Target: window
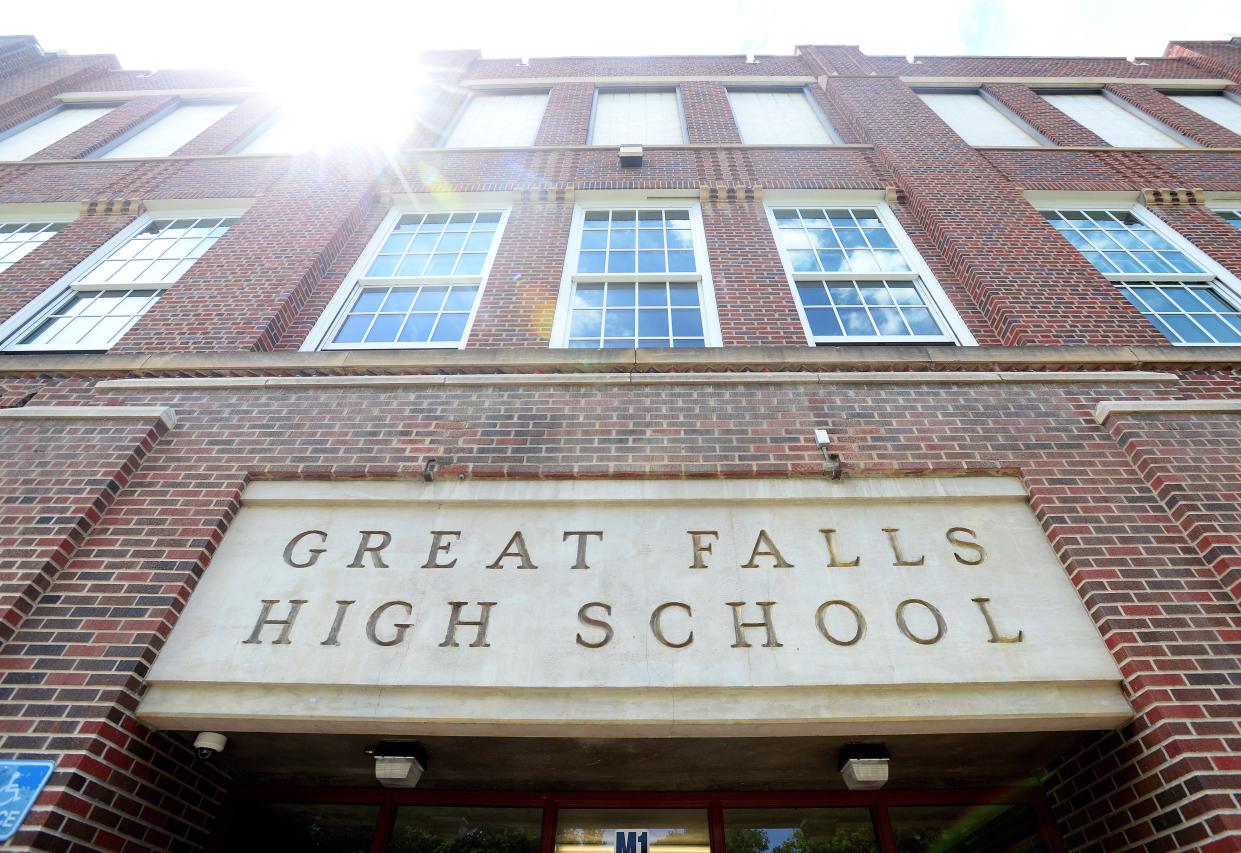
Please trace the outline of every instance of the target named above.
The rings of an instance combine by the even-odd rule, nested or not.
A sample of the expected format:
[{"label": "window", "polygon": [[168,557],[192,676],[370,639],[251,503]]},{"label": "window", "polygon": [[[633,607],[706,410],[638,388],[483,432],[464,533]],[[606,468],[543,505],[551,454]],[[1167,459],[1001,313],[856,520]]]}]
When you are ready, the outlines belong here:
[{"label": "window", "polygon": [[1118,286],[1124,296],[1174,344],[1241,344],[1241,317],[1234,298],[1220,279],[1228,275],[1223,269],[1209,270],[1210,261],[1145,217],[1132,210],[1055,209],[1042,212],[1046,219],[1099,270]]},{"label": "window", "polygon": [[601,145],[639,144],[652,145],[681,144],[685,142],[678,98],[676,91],[648,91],[635,91],[599,92],[596,99],[590,144]]},{"label": "window", "polygon": [[242,154],[296,154],[306,151],[310,146],[310,138],[304,127],[288,114],[281,114],[258,129],[257,133],[235,153]]},{"label": "window", "polygon": [[549,94],[544,92],[531,94],[479,95],[470,98],[444,143],[444,147],[452,148],[473,147],[525,147],[534,145]]},{"label": "window", "polygon": [[65,107],[12,129],[8,134],[0,138],[0,161],[14,161],[25,159],[111,112],[114,107]]},{"label": "window", "polygon": [[1103,93],[1087,94],[1044,94],[1044,99],[1078,123],[1084,126],[1106,141],[1110,145],[1121,147],[1163,147],[1168,148],[1185,147],[1186,143],[1173,136],[1171,130],[1144,115],[1140,115]]},{"label": "window", "polygon": [[1236,133],[1241,134],[1241,102],[1222,93],[1216,94],[1202,94],[1168,95],[1171,99],[1216,123]]},{"label": "window", "polygon": [[968,144],[975,146],[1038,146],[1043,144],[1039,138],[1015,121],[984,95],[975,92],[971,93],[920,93],[919,97]]},{"label": "window", "polygon": [[66,293],[61,293],[44,311],[18,331],[5,348],[11,350],[105,350],[112,346],[157,299],[165,288],[174,282],[225,233],[235,221],[233,217],[211,216],[199,218],[157,219],[147,221],[73,279]]},{"label": "window", "polygon": [[743,142],[747,144],[832,144],[837,141],[824,120],[803,89],[792,91],[728,90],[728,97]]},{"label": "window", "polygon": [[1236,227],[1241,230],[1241,205],[1234,209],[1216,209],[1215,212]]},{"label": "window", "polygon": [[718,347],[718,332],[713,324],[714,306],[705,270],[702,229],[697,207],[630,206],[613,208],[601,205],[577,209],[553,345],[575,348]]},{"label": "window", "polygon": [[447,348],[463,346],[479,300],[479,295],[503,228],[505,213],[499,210],[394,212],[381,232],[381,241],[364,253],[359,273],[346,279],[338,315],[324,336],[323,349],[382,348]]},{"label": "window", "polygon": [[37,222],[7,223],[0,224],[0,272],[4,271],[55,235],[63,227],[65,222]]},{"label": "window", "polygon": [[791,206],[771,209],[772,223],[809,340],[813,343],[863,343],[974,342],[957,320],[957,335],[949,328],[945,312],[946,298],[885,207],[847,207]]},{"label": "window", "polygon": [[208,103],[204,104],[182,104],[159,116],[155,120],[140,127],[137,131],[96,156],[106,159],[123,158],[160,157],[171,155],[225,116],[235,107],[235,103]]}]

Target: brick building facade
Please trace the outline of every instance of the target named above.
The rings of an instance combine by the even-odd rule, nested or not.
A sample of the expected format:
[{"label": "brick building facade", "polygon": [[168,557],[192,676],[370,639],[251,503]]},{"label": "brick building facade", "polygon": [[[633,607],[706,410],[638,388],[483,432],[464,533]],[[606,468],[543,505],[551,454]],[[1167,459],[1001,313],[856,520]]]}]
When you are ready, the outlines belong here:
[{"label": "brick building facade", "polygon": [[[50,781],[10,844],[35,851],[248,849],[238,838],[266,827],[366,825],[364,847],[322,840],[291,849],[422,849],[400,834],[435,809],[522,809],[536,814],[534,850],[570,849],[556,827],[585,809],[700,809],[709,832],[695,849],[721,851],[762,810],[863,810],[860,849],[1241,850],[1241,42],[1173,42],[1164,57],[1140,59],[868,56],[851,47],[805,46],[793,56],[483,59],[469,51],[423,56],[430,95],[414,131],[384,157],[360,145],[295,153],[261,150],[279,106],[244,81],[220,72],[126,72],[111,57],[46,55],[30,37],[0,38],[0,742],[4,757],[55,762]],[[552,661],[500,658],[534,680],[517,687],[565,689],[567,710],[525,716],[516,694],[486,680],[502,653],[451,641],[482,606],[481,591],[450,617],[447,599],[373,611],[366,650],[410,648],[405,665],[460,670],[459,703],[437,683],[398,710],[403,687],[365,666],[338,683],[375,703],[366,713],[331,709],[333,683],[305,686],[300,659],[265,658],[270,684],[192,674],[243,655],[284,654],[271,640],[294,627],[306,648],[361,643],[365,607],[344,562],[320,591],[335,629],[292,624],[301,617],[273,578],[315,564],[314,539],[283,539],[270,566],[256,555],[244,591],[230,580],[247,516],[358,505],[378,515],[418,499],[554,505],[557,493],[629,500],[650,493],[679,511],[821,492],[825,506],[873,507],[876,529],[919,503],[956,500],[989,520],[988,499],[1035,521],[1098,636],[1059,649],[1057,616],[1022,627],[1024,647],[1055,649],[1067,671],[1103,647],[1113,676],[900,676],[901,658],[970,631],[1017,652],[1014,614],[1039,612],[1043,594],[1017,588],[1003,610],[1003,578],[966,627],[900,623],[901,654],[864,659],[891,682],[830,673],[816,687],[845,684],[855,710],[821,697],[816,712],[777,718],[780,688],[763,670],[795,644],[758,644],[772,617],[752,596],[711,616],[693,601],[697,651],[760,674],[709,683],[703,708],[658,716],[663,688],[697,708],[696,675],[643,682],[612,717],[589,717],[585,693],[616,687],[629,659],[566,688]],[[571,654],[588,654],[604,623],[613,648],[644,648],[649,667],[683,650],[649,609],[628,620],[572,593]],[[363,746],[419,739],[430,762],[415,789],[379,788]],[[884,742],[892,780],[879,792],[844,791],[835,761],[846,744]],[[782,553],[779,515],[736,563],[744,571],[805,571]],[[467,553],[467,538],[421,540],[411,573]],[[380,532],[358,542],[352,572],[384,571]],[[500,539],[492,579],[541,560]],[[235,600],[246,630],[216,641],[212,621]],[[196,758],[193,737],[203,728],[230,736],[212,760]],[[676,540],[675,570],[725,553]],[[884,539],[896,567],[918,566],[909,540]],[[854,649],[819,610],[823,650]],[[968,538],[943,553],[953,570],[974,565]],[[728,717],[731,702],[770,707],[772,716]],[[738,642],[707,647],[713,618]],[[639,164],[622,164],[620,143],[642,143]],[[974,141],[967,134],[1019,134],[1019,144]],[[890,629],[868,610],[866,640]],[[849,551],[818,571],[847,571]]]}]

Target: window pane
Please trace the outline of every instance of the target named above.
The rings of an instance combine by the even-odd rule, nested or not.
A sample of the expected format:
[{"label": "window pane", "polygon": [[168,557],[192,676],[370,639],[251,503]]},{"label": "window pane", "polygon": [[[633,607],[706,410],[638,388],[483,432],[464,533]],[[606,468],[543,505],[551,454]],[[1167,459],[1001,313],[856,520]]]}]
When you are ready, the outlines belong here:
[{"label": "window pane", "polygon": [[121,289],[113,291],[91,292],[76,292],[55,305],[32,330],[18,341],[18,346],[32,346],[50,349],[77,349],[106,350],[151,306],[160,292],[152,289],[139,290]]},{"label": "window pane", "polygon": [[1148,121],[1102,94],[1048,94],[1041,97],[1075,121],[1089,129],[1111,145],[1122,147],[1148,147],[1181,148],[1183,144],[1152,119]]},{"label": "window pane", "polygon": [[968,144],[976,146],[1039,146],[1041,142],[980,94],[973,92],[958,94],[919,94],[921,99]]},{"label": "window pane", "polygon": [[427,275],[480,275],[488,252],[495,238],[495,225],[500,213],[493,211],[403,215],[367,272],[366,277],[417,277]]},{"label": "window pane", "polygon": [[683,140],[680,112],[676,93],[671,91],[636,91],[632,92],[600,92],[597,97],[591,139],[593,145],[641,144],[652,145],[681,144]]},{"label": "window pane", "polygon": [[811,104],[803,90],[764,92],[759,91],[729,90],[728,96],[742,140],[747,144],[831,144],[833,140],[818,113]]},{"label": "window pane", "polygon": [[878,853],[879,848],[870,811],[865,808],[802,808],[774,809],[725,809],[724,814],[726,853],[846,853]]},{"label": "window pane", "polygon": [[122,158],[164,157],[172,154],[224,117],[235,107],[236,103],[219,103],[197,104],[182,104],[100,156],[105,159]]},{"label": "window pane", "polygon": [[[1044,216],[1074,244],[1096,268],[1103,272],[1163,273],[1172,270],[1188,272],[1203,272],[1202,268],[1177,249],[1169,242],[1144,225],[1128,211],[1045,211]],[[1087,244],[1103,251],[1095,252],[1086,249]]]},{"label": "window pane", "polygon": [[379,344],[392,343],[420,343],[433,342],[452,346],[460,342],[477,297],[478,287],[473,285],[460,286],[396,287],[389,288],[375,287],[363,289],[347,314],[332,343],[355,343]]},{"label": "window pane", "polygon": [[617,833],[647,833],[649,853],[709,853],[709,841],[706,811],[685,809],[563,809],[558,812],[558,822],[555,841],[557,853],[615,853]]},{"label": "window pane", "polygon": [[541,833],[541,811],[537,809],[474,807],[444,807],[400,806],[398,810],[386,850],[390,853],[538,853]]},{"label": "window pane", "polygon": [[631,209],[586,211],[579,249],[578,272],[589,273],[606,271],[602,248],[607,247],[606,272],[692,272],[696,270],[688,210]]},{"label": "window pane", "polygon": [[301,853],[369,853],[379,814],[379,805],[291,804],[268,803],[249,803],[240,808],[229,830],[227,841],[221,848],[236,853],[267,853],[278,850],[295,850]]},{"label": "window pane", "polygon": [[16,223],[0,227],[0,272],[2,272],[24,257],[64,227],[64,223],[40,222],[32,223]]},{"label": "window pane", "polygon": [[113,107],[65,107],[26,127],[0,139],[0,160],[13,161],[26,159],[54,143],[68,136],[112,111]]},{"label": "window pane", "polygon": [[1217,284],[1187,284],[1172,282],[1125,282],[1121,287],[1122,294],[1149,320],[1174,343],[1234,343],[1238,340],[1232,331],[1241,321],[1241,313],[1222,296]]},{"label": "window pane", "polygon": [[[797,292],[811,327],[812,334],[817,338],[847,336],[852,337],[874,335],[889,337],[923,336],[941,338],[946,337],[917,284],[909,281],[868,281],[854,282],[799,282]],[[831,306],[837,307],[838,311],[832,311]]]},{"label": "window pane", "polygon": [[890,807],[889,814],[898,849],[904,853],[1041,853],[1047,849],[1042,840],[1036,819],[1030,808],[1020,805]]},{"label": "window pane", "polygon": [[540,125],[548,97],[547,93],[510,95],[476,96],[471,98],[444,145],[449,148],[464,147],[521,147],[533,145]]}]

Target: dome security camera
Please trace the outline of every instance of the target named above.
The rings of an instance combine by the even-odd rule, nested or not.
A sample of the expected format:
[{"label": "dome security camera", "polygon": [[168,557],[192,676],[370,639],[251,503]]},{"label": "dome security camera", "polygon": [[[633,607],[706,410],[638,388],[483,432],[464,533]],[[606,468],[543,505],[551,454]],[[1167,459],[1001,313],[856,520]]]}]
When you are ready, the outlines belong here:
[{"label": "dome security camera", "polygon": [[227,739],[225,735],[214,732],[200,732],[194,742],[194,747],[197,757],[201,760],[206,761],[211,759],[217,754],[223,751],[227,743]]}]

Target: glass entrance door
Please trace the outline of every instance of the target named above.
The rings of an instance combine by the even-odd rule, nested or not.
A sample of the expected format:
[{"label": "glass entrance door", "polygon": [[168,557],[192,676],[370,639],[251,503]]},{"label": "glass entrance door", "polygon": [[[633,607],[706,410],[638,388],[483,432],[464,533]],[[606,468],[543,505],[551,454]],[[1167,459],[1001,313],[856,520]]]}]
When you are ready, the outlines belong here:
[{"label": "glass entrance door", "polygon": [[233,803],[214,840],[213,850],[231,853],[591,853],[1062,853],[1045,803],[1037,790],[994,791],[818,792],[701,794],[667,793],[584,794],[459,792],[370,789],[268,789],[246,792]]}]

